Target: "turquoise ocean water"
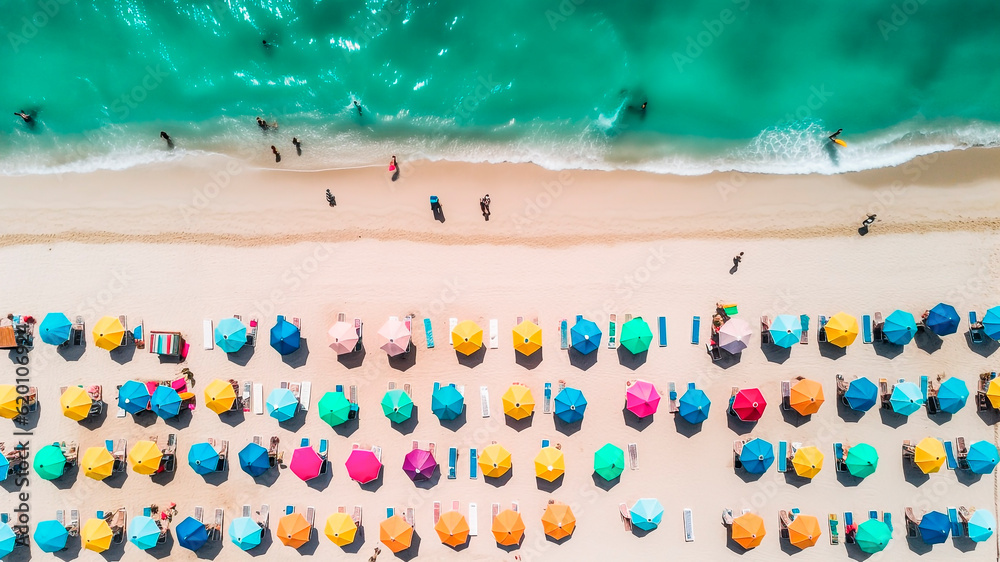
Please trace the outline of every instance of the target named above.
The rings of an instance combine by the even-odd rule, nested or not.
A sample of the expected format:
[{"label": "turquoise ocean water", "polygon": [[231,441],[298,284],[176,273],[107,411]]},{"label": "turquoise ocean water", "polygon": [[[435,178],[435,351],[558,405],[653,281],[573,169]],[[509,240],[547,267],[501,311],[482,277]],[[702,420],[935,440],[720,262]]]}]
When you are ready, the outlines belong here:
[{"label": "turquoise ocean water", "polygon": [[[384,163],[389,155],[468,161],[531,161],[553,168],[623,168],[685,174],[732,170],[790,173],[833,173],[892,165],[929,152],[1000,143],[1000,2],[989,0],[944,1],[764,2],[757,0],[551,0],[336,1],[18,0],[5,2],[0,25],[0,100],[7,117],[0,120],[0,173],[14,174],[123,167],[200,152],[223,152],[272,166],[269,145],[279,145],[285,167],[315,169]],[[833,150],[825,136],[840,127],[849,147]],[[263,134],[253,119],[259,115],[280,124],[278,130]],[[29,128],[11,112],[22,109],[36,114],[37,126]],[[157,136],[162,129],[173,135],[178,148],[170,153]],[[290,137],[303,140],[304,155],[296,157]],[[353,107],[355,98],[364,107],[360,117]]]}]

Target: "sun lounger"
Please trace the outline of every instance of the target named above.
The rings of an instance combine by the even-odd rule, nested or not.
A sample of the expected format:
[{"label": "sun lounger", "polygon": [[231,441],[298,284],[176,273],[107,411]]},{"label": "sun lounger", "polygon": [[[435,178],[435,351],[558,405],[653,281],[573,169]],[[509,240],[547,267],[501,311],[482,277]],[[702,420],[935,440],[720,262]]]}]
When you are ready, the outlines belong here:
[{"label": "sun lounger", "polygon": [[882,520],[892,533],[893,530],[891,512],[886,511],[882,513]]},{"label": "sun lounger", "polygon": [[836,514],[830,513],[828,516],[829,531],[830,537],[830,544],[835,545],[839,544],[839,535],[838,524],[839,522]]},{"label": "sun lounger", "polygon": [[113,470],[115,472],[125,472],[127,464],[126,459],[127,443],[126,439],[119,439],[113,455],[115,459]]},{"label": "sun lounger", "polygon": [[213,322],[210,318],[203,321],[203,348],[206,350],[210,350],[214,349],[214,333]]},{"label": "sun lounger", "polygon": [[449,465],[448,479],[457,479],[456,471],[458,452],[456,447],[451,447],[449,450]]},{"label": "sun lounger", "polygon": [[904,460],[909,459],[913,459],[915,452],[915,448],[910,440],[904,440],[902,446],[902,455]]},{"label": "sun lounger", "polygon": [[269,526],[269,504],[262,504],[261,508],[258,514],[256,521],[261,528],[266,532]]},{"label": "sun lounger", "polygon": [[925,404],[928,399],[928,388],[929,384],[927,375],[922,375],[920,378],[920,387]]},{"label": "sun lounger", "polygon": [[891,410],[892,408],[890,398],[891,400],[891,392],[888,386],[887,378],[879,378],[879,384],[881,403],[881,408]]},{"label": "sun lounger", "polygon": [[435,345],[432,327],[431,321],[428,317],[423,319],[423,324],[425,332],[426,346],[428,349],[436,347]]},{"label": "sun lounger", "polygon": [[844,512],[845,534],[845,542],[848,544],[855,544],[855,535],[856,529],[853,523],[853,512]]},{"label": "sun lounger", "polygon": [[804,345],[808,343],[808,339],[810,319],[809,315],[800,315],[800,320],[802,328],[800,340],[800,343]]},{"label": "sun lounger", "polygon": [[363,523],[363,515],[362,506],[356,506],[354,507],[352,519],[358,528],[361,528]]},{"label": "sun lounger", "polygon": [[315,528],[315,508],[312,506],[307,506],[305,516],[306,521],[307,521],[311,528],[310,531],[310,540],[312,532]]},{"label": "sun lounger", "polygon": [[879,516],[878,511],[874,510],[869,510],[869,519],[874,520],[878,520]]},{"label": "sun lounger", "polygon": [[972,343],[977,344],[982,344],[984,341],[984,331],[981,324],[978,321],[976,311],[969,311],[969,322],[970,326],[969,330]]},{"label": "sun lounger", "polygon": [[490,418],[489,395],[488,387],[484,385],[480,387],[481,403],[481,413],[483,418]]},{"label": "sun lounger", "polygon": [[213,532],[214,540],[222,540],[224,524],[224,508],[216,508],[215,512],[214,527]]},{"label": "sun lounger", "polygon": [[80,528],[79,517],[79,509],[70,509],[70,522],[67,528],[70,536],[75,537],[79,535]]},{"label": "sun lounger", "polygon": [[217,471],[223,471],[228,468],[228,464],[229,440],[221,440],[219,450],[219,459],[217,467]]},{"label": "sun lounger", "polygon": [[957,508],[953,507],[948,507],[947,512],[951,526],[951,533],[953,537],[960,537],[964,536],[965,527],[959,517],[958,514]]},{"label": "sun lounger", "polygon": [[469,503],[467,520],[469,527],[469,536],[478,536],[478,512],[477,503]]},{"label": "sun lounger", "polygon": [[498,349],[499,345],[499,336],[498,321],[495,319],[491,319],[489,322],[489,327],[490,331],[489,338],[489,349]]},{"label": "sun lounger", "polygon": [[676,386],[674,382],[670,382],[668,385],[669,391],[668,396],[669,400],[668,405],[668,413],[674,413],[678,412],[679,408],[678,399],[678,394],[676,390]]},{"label": "sun lounger", "polygon": [[772,344],[773,340],[769,331],[770,329],[770,320],[769,316],[760,316],[760,332],[761,344]]},{"label": "sun lounger", "polygon": [[289,515],[295,512],[295,510],[294,506],[290,505],[289,504],[286,508],[285,515]]},{"label": "sun lounger", "polygon": [[470,479],[477,479],[478,457],[478,453],[476,448],[470,448]]},{"label": "sun lounger", "polygon": [[778,519],[779,539],[788,539],[789,537],[788,526],[791,522],[789,518],[787,510],[780,510],[778,514]]},{"label": "sun lounger", "polygon": [[499,503],[492,503],[491,506],[491,515],[494,520],[499,514],[500,512],[500,507]]},{"label": "sun lounger", "polygon": [[[450,334],[453,332],[458,323],[458,319],[456,318],[449,318],[449,340],[451,340]],[[452,341],[452,345],[454,346],[454,344]]]},{"label": "sun lounger", "polygon": [[946,452],[947,462],[947,468],[951,470],[955,470],[958,466],[951,441],[947,440],[942,440],[943,445]]},{"label": "sun lounger", "polygon": [[541,441],[541,448],[546,448],[550,446],[550,442],[548,439],[544,439],[542,440]]},{"label": "sun lounger", "polygon": [[781,405],[782,410],[790,410],[790,381],[780,381]]},{"label": "sun lounger", "polygon": [[307,381],[303,381],[301,384],[300,391],[301,397],[299,406],[302,411],[308,411],[311,399],[311,382]]},{"label": "sun lounger", "polygon": [[543,400],[543,414],[551,414],[552,412],[551,407],[552,391],[550,382],[544,383]]},{"label": "sun lounger", "polygon": [[241,516],[249,518],[252,514],[251,511],[251,507],[248,503],[247,505],[243,505],[242,508]]},{"label": "sun lounger", "polygon": [[685,542],[694,542],[695,538],[693,526],[693,514],[692,509],[686,507],[683,511],[683,518],[685,534]]},{"label": "sun lounger", "polygon": [[440,518],[441,512],[441,501],[433,501],[433,521],[436,526]]},{"label": "sun lounger", "polygon": [[622,521],[623,521],[624,527],[627,532],[631,532],[632,528],[631,518],[630,513],[626,504],[622,502],[619,506],[619,510]]},{"label": "sun lounger", "polygon": [[777,458],[778,464],[777,471],[783,473],[787,471],[788,457],[788,443],[785,441],[779,441],[779,449]]},{"label": "sun lounger", "polygon": [[253,383],[253,390],[252,403],[255,416],[256,415],[263,415],[264,411],[263,386],[261,383]]},{"label": "sun lounger", "polygon": [[84,345],[85,339],[85,324],[82,316],[77,316],[75,322],[72,327],[72,345],[77,346]]},{"label": "sun lounger", "polygon": [[871,344],[873,340],[872,333],[872,323],[870,315],[863,315],[862,320],[862,331],[863,343],[867,344]]},{"label": "sun lounger", "polygon": [[881,312],[875,312],[874,315],[872,328],[874,341],[883,342],[887,340],[883,330],[884,324],[883,317]]},{"label": "sun lounger", "polygon": [[195,506],[194,513],[194,518],[200,522],[204,522],[204,508],[201,506]]},{"label": "sun lounger", "polygon": [[560,322],[559,332],[560,330],[560,350],[567,350],[569,346],[568,339],[568,327],[566,319],[562,319]]},{"label": "sun lounger", "polygon": [[700,345],[700,316],[693,316],[692,325],[692,330],[691,343],[695,345]]},{"label": "sun lounger", "polygon": [[827,336],[825,331],[825,327],[827,323],[827,319],[826,316],[820,315],[818,318],[817,341],[820,343],[827,343]]},{"label": "sun lounger", "polygon": [[630,466],[631,470],[637,470],[639,467],[639,463],[637,453],[637,443],[628,443],[628,449]]},{"label": "sun lounger", "polygon": [[968,469],[969,467],[967,460],[968,451],[964,437],[957,437],[955,440],[955,448],[957,461],[959,468]]},{"label": "sun lounger", "polygon": [[610,314],[609,319],[609,325],[607,345],[609,349],[615,349],[616,345],[617,331],[616,333],[617,315],[615,314]]},{"label": "sun lounger", "polygon": [[834,443],[834,456],[836,468],[836,471],[843,472],[847,470],[847,467],[845,461],[843,444],[838,442],[839,443]]},{"label": "sun lounger", "polygon": [[731,396],[728,402],[727,410],[727,414],[733,416],[737,415],[733,408],[734,401],[739,391],[739,387],[734,386],[731,390]]}]

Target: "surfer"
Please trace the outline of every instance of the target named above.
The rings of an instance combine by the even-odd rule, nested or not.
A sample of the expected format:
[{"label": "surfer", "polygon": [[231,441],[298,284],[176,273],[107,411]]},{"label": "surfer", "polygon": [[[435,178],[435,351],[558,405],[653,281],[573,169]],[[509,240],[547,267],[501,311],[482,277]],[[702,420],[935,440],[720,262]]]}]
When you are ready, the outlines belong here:
[{"label": "surfer", "polygon": [[836,143],[838,140],[839,135],[842,133],[843,129],[841,128],[836,131],[836,132],[832,134],[828,137],[831,141]]}]

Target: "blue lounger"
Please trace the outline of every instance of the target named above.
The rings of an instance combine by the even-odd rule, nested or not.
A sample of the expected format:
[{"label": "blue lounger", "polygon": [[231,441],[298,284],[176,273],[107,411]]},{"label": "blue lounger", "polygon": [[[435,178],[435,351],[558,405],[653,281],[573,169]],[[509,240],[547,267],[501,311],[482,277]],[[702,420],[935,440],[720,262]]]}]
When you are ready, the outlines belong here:
[{"label": "blue lounger", "polygon": [[873,340],[872,333],[872,323],[870,315],[864,315],[862,319],[863,337],[863,343],[868,344],[872,344]]},{"label": "blue lounger", "polygon": [[666,320],[664,316],[658,317],[659,339],[659,346],[663,347],[667,346],[667,341]]},{"label": "blue lounger", "polygon": [[700,316],[694,316],[692,324],[692,339],[691,343],[696,345],[700,345]]}]

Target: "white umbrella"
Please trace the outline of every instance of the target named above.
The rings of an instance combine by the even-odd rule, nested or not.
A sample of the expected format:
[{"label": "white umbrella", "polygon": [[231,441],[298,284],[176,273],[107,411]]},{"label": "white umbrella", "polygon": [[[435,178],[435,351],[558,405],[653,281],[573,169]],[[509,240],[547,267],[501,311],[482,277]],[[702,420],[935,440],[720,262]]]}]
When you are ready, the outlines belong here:
[{"label": "white umbrella", "polygon": [[336,322],[330,329],[328,333],[330,341],[329,346],[339,355],[350,353],[354,350],[358,342],[358,333],[354,326],[345,322]]},{"label": "white umbrella", "polygon": [[398,318],[392,317],[378,330],[378,342],[381,349],[383,350],[391,357],[400,355],[406,352],[410,342],[411,334],[411,330],[407,327],[405,322],[399,320]]},{"label": "white umbrella", "polygon": [[730,353],[734,354],[739,353],[748,347],[749,340],[752,334],[748,323],[742,319],[736,318],[731,318],[719,329],[719,346]]}]

